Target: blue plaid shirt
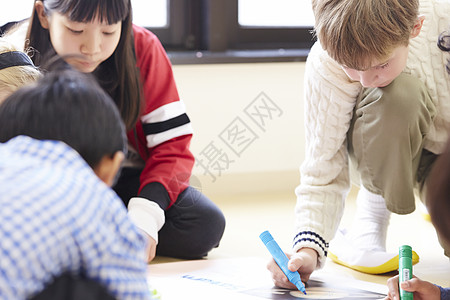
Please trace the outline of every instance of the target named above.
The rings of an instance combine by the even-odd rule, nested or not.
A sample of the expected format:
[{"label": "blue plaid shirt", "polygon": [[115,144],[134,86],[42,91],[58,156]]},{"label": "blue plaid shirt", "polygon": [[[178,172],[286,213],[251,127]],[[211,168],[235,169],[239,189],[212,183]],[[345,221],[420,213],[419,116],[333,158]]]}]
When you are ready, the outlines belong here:
[{"label": "blue plaid shirt", "polygon": [[450,288],[443,288],[439,286],[438,287],[440,288],[441,292],[441,300],[450,300]]},{"label": "blue plaid shirt", "polygon": [[146,279],[145,240],[127,216],[126,208],[116,194],[99,179],[78,153],[62,142],[50,141],[38,141],[22,135],[0,145],[0,299],[25,299],[41,291],[54,277],[66,272],[81,274],[102,284],[118,299],[151,299]]}]

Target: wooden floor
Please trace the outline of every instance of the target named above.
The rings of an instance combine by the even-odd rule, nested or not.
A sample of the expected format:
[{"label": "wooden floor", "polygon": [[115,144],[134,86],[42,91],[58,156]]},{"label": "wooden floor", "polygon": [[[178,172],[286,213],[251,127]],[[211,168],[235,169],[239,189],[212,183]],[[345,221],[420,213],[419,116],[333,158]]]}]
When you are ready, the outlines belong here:
[{"label": "wooden floor", "polygon": [[[289,251],[293,234],[295,196],[293,192],[284,194],[276,194],[227,196],[223,195],[213,197],[209,195],[223,211],[227,220],[227,226],[220,246],[210,252],[207,259],[215,259],[235,257],[263,257],[269,259],[269,255],[259,238],[259,234],[265,230],[269,230],[274,237],[285,251]],[[400,245],[409,243],[420,256],[420,262],[414,266],[414,274],[421,278],[446,287],[450,287],[450,260],[444,256],[443,251],[439,244],[432,224],[423,217],[421,212],[418,208],[413,214],[401,216],[397,215],[392,215],[388,233],[387,248],[389,252],[397,252]],[[327,271],[334,272],[360,280],[383,284],[394,274],[376,275],[370,275],[357,272],[328,261],[325,267]],[[352,190],[348,198],[344,215],[340,226],[350,226],[353,218],[356,190]],[[158,256],[153,263],[162,263],[176,260]]]}]

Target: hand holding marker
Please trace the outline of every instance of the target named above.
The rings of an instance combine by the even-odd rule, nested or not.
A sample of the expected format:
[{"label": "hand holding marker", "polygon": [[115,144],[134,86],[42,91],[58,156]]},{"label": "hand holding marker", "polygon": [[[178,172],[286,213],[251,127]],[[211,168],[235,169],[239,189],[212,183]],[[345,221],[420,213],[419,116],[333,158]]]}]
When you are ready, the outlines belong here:
[{"label": "hand holding marker", "polygon": [[289,260],[286,255],[281,249],[272,236],[268,231],[265,231],[259,235],[260,238],[265,245],[280,268],[287,277],[291,283],[292,283],[302,292],[306,295],[305,287],[301,280],[301,278],[298,272],[293,272],[289,270],[287,266]]},{"label": "hand holding marker", "polygon": [[[412,250],[411,246],[407,245],[399,246],[399,284],[405,281],[412,279],[413,275],[412,264]],[[413,293],[405,291],[399,287],[400,293],[400,300],[413,300]]]}]

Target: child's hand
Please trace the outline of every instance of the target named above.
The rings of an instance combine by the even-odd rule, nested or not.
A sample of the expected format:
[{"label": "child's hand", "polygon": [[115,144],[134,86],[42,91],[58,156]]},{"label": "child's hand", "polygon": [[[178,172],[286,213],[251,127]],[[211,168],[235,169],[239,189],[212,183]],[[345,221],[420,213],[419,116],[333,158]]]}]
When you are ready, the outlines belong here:
[{"label": "child's hand", "polygon": [[141,229],[139,229],[140,231],[145,237],[147,241],[146,254],[146,260],[148,263],[152,261],[155,257],[156,255],[156,248],[157,244],[155,240],[148,234],[143,230]]},{"label": "child's hand", "polygon": [[[288,267],[291,271],[295,272],[296,271],[300,272],[301,278],[303,282],[307,282],[312,272],[316,269],[317,263],[317,259],[318,255],[316,251],[310,248],[302,248],[296,253],[292,255],[287,253],[286,254],[289,259]],[[272,274],[272,278],[275,285],[282,288],[297,289],[294,284],[291,283],[273,259],[267,264],[267,268]]]},{"label": "child's hand", "polygon": [[[440,289],[435,285],[429,282],[421,280],[416,277],[412,279],[401,283],[401,288],[406,291],[414,293],[414,300],[421,300],[425,299],[430,300],[440,300]],[[397,276],[390,278],[387,282],[389,292],[385,300],[400,300],[398,287],[399,277],[397,274]]]},{"label": "child's hand", "polygon": [[147,261],[148,263],[152,261],[155,258],[156,254],[156,250],[157,244],[155,240],[151,237],[148,234],[148,242],[146,251],[147,253]]}]

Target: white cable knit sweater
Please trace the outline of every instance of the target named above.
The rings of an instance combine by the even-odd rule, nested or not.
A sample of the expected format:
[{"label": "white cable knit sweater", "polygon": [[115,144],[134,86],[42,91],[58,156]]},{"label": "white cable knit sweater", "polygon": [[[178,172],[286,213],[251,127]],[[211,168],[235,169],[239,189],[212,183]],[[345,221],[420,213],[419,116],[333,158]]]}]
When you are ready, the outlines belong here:
[{"label": "white cable knit sweater", "polygon": [[[295,233],[293,250],[297,251],[303,247],[314,248],[319,254],[319,268],[323,266],[328,249],[328,243],[334,236],[343,214],[345,199],[350,187],[347,145],[346,138],[357,96],[363,88],[359,82],[351,82],[338,64],[328,56],[317,42],[312,48],[307,60],[304,85],[306,146],[306,157],[300,168],[301,182],[296,191],[297,196]],[[425,148],[435,153],[441,153],[447,140],[450,123],[450,79],[445,69],[448,54],[440,51],[436,44],[440,33],[448,29],[450,22],[450,0],[422,0],[420,6],[420,13],[426,16],[420,35],[411,40],[407,65],[405,72],[416,76],[426,84],[433,100],[437,104],[438,113],[425,144]]]}]

